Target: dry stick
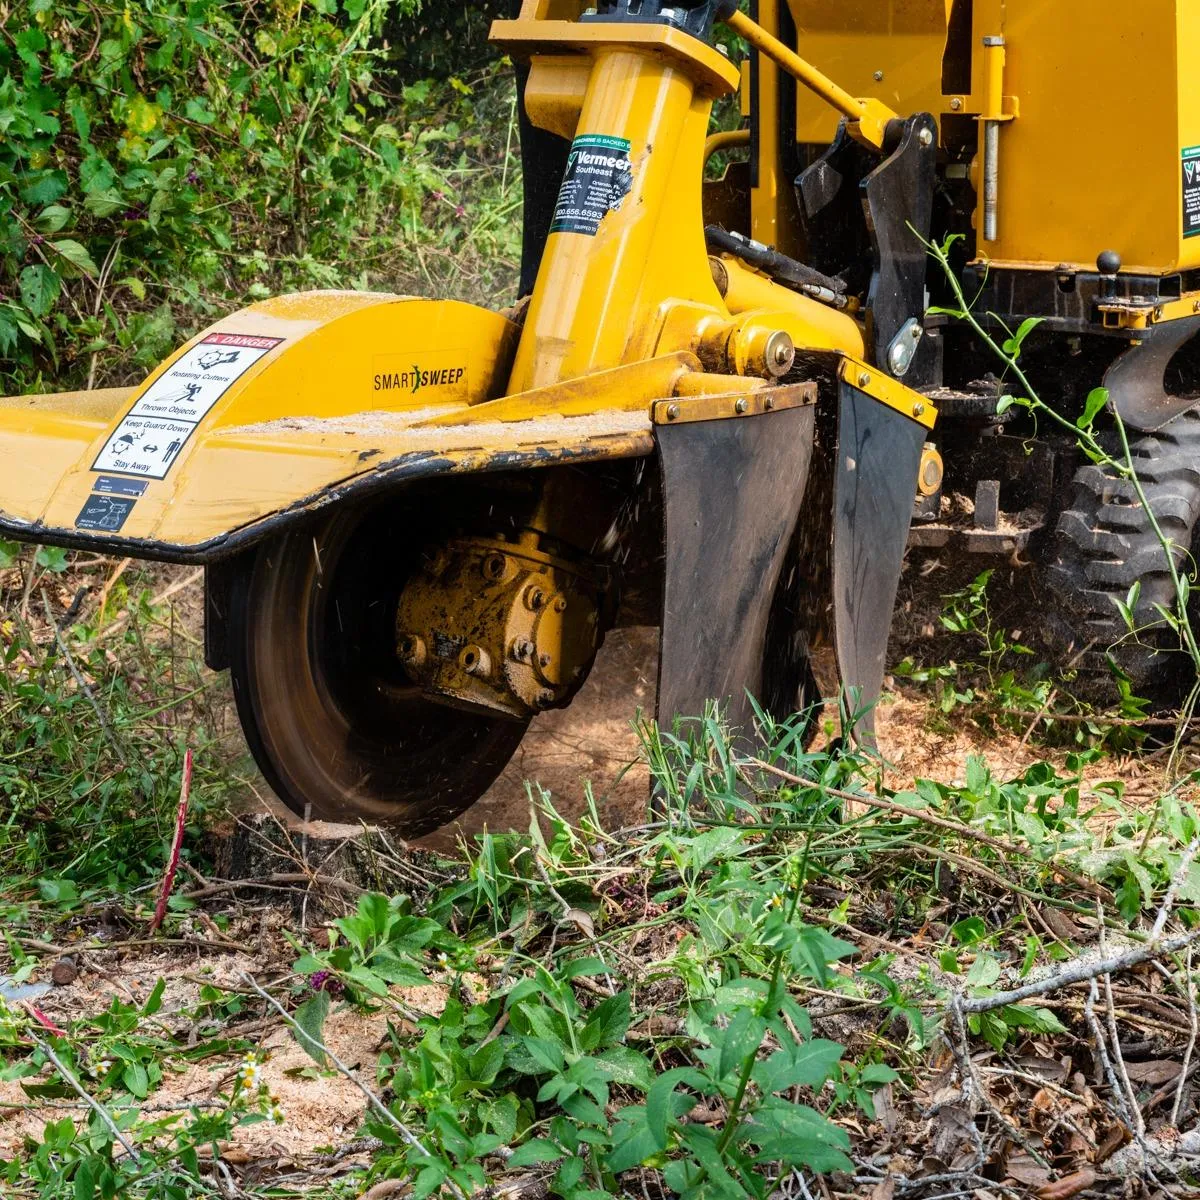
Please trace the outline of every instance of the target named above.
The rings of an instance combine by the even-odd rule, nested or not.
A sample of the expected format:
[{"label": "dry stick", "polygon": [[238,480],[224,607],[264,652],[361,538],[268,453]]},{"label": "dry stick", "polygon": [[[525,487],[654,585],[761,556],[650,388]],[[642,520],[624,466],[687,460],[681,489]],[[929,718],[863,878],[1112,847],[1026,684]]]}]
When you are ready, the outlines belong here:
[{"label": "dry stick", "polygon": [[44,1053],[67,1083],[93,1111],[97,1114],[126,1151],[134,1162],[141,1162],[140,1157],[136,1149],[121,1132],[106,1109],[97,1102],[82,1086],[76,1078],[60,1060],[51,1046],[41,1038],[31,1033],[32,1040]]},{"label": "dry stick", "polygon": [[1180,862],[1173,875],[1151,931],[1150,938],[1152,942],[1160,937],[1173,908],[1180,888],[1196,855],[1200,850],[1200,834],[1187,847]]},{"label": "dry stick", "polygon": [[362,894],[365,889],[348,881],[326,876],[295,873],[277,873],[250,880],[219,881],[181,894],[182,898],[190,900],[206,898],[227,892],[245,889],[278,890],[285,885],[316,884],[335,888],[356,894]]},{"label": "dry stick", "polygon": [[1085,1019],[1094,1039],[1098,1057],[1121,1121],[1131,1131],[1134,1127],[1133,1120],[1127,1109],[1127,1098],[1116,1077],[1108,1051],[1102,1026],[1095,1012],[1095,1004],[1100,995],[1095,977],[1090,982],[1089,994],[1084,1009]]},{"label": "dry stick", "polygon": [[814,783],[758,759],[749,759],[750,764],[792,783],[808,787],[839,799],[863,803],[883,811],[910,818],[954,832],[965,838],[979,842],[1003,853],[1012,854],[1050,869],[1093,894],[1108,897],[1108,890],[1095,882],[1059,864],[1048,863],[1023,847],[986,834],[967,825],[931,813],[924,809],[911,808],[868,795],[843,791]]},{"label": "dry stick", "polygon": [[1164,940],[1146,943],[1126,952],[1095,960],[1078,959],[1059,972],[1045,978],[1005,992],[962,1000],[962,1011],[967,1014],[977,1014],[1014,1004],[1076,984],[1092,981],[1106,974],[1120,973],[1143,963],[1179,952],[1200,941],[1200,929],[1191,933]]},{"label": "dry stick", "polygon": [[[361,1082],[349,1067],[312,1034],[304,1030],[273,996],[258,985],[257,981],[247,973],[243,973],[243,978],[255,992],[277,1011],[289,1027],[300,1034],[303,1039],[302,1044],[311,1044],[324,1053],[338,1071],[360,1091],[370,1106],[374,1109],[400,1133],[402,1139],[412,1148],[427,1158],[433,1159],[433,1155],[416,1137],[406,1125],[397,1118],[375,1093]],[[452,1180],[445,1181],[459,1200],[466,1200],[466,1196]]]},{"label": "dry stick", "polygon": [[193,757],[190,747],[185,753],[174,835],[169,858],[154,916],[150,924],[148,932],[153,935],[161,925],[165,917],[179,862],[189,803],[193,769]]},{"label": "dry stick", "polygon": [[1143,718],[1131,719],[1111,717],[1100,714],[1067,714],[1035,712],[1020,709],[1002,708],[997,711],[1005,715],[1020,719],[1032,719],[1036,722],[1044,717],[1052,721],[1073,724],[1095,722],[1118,728],[1178,728],[1182,723],[1185,727],[1200,725],[1200,718],[1175,719],[1167,718]]},{"label": "dry stick", "polygon": [[1186,1083],[1190,1075],[1191,1060],[1194,1053],[1200,1028],[1197,1009],[1196,990],[1192,968],[1193,957],[1191,948],[1188,949],[1185,977],[1190,1014],[1190,1034],[1180,1072],[1178,1084],[1171,1114],[1171,1124],[1178,1129],[1179,1125],[1179,1116]]}]

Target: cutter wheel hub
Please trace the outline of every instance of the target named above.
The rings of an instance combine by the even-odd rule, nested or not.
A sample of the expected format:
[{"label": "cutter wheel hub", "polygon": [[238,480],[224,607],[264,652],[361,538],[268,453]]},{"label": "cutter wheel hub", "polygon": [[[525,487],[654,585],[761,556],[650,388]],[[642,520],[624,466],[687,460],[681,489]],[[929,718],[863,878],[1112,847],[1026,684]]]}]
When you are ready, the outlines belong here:
[{"label": "cutter wheel hub", "polygon": [[471,710],[525,719],[540,711],[566,705],[586,677],[600,643],[600,608],[605,589],[599,571],[547,552],[542,534],[527,530],[510,539],[462,538],[428,552],[424,565],[405,588],[397,610],[397,652],[411,680],[427,695]]}]

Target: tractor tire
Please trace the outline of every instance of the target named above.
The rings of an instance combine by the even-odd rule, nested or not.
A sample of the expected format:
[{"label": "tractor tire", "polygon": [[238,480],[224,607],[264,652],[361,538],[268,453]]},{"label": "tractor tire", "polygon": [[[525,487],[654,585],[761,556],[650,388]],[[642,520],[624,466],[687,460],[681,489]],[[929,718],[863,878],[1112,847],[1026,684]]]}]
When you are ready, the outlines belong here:
[{"label": "tractor tire", "polygon": [[[1113,701],[1117,695],[1109,658],[1128,676],[1135,694],[1150,699],[1158,710],[1175,707],[1194,681],[1194,671],[1175,634],[1155,609],[1156,604],[1173,611],[1176,599],[1166,555],[1131,482],[1119,478],[1111,468],[1089,463],[1076,470],[1068,503],[1058,520],[1055,544],[1045,578],[1056,606],[1048,621],[1052,639],[1062,652],[1061,665],[1078,671],[1073,689],[1081,698],[1097,702]],[[1191,570],[1190,556],[1200,519],[1200,413],[1188,412],[1158,431],[1131,443],[1133,465],[1162,532],[1173,543],[1176,567],[1183,573]],[[1134,613],[1139,635],[1131,637],[1115,601],[1125,602],[1132,586],[1140,581],[1141,591]]]}]

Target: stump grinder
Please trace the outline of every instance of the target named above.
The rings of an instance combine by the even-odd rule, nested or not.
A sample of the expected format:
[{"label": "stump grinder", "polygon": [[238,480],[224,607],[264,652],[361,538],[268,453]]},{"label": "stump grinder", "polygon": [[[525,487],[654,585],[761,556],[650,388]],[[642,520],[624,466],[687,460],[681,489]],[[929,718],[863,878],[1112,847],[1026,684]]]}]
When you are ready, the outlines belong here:
[{"label": "stump grinder", "polygon": [[[1043,318],[1026,345],[1030,372],[1053,370],[1056,402],[1068,412],[1102,381],[1125,422],[1143,432],[1149,482],[1167,517],[1189,533],[1200,511],[1200,422],[1189,394],[1187,351],[1200,320],[1200,148],[1200,92],[1186,84],[1189,49],[1200,47],[1200,7],[1177,0],[1132,7],[1104,0],[761,0],[746,15],[728,0],[527,0],[491,37],[518,66],[526,199],[521,304],[502,313],[460,302],[357,292],[311,292],[258,302],[203,331],[135,388],[0,399],[0,533],[19,540],[206,567],[206,660],[230,671],[245,735],[269,783],[295,811],[425,832],[464,810],[495,780],[536,714],[571,703],[609,630],[621,624],[659,624],[658,719],[693,718],[714,698],[742,729],[762,710],[784,717],[814,699],[810,656],[824,638],[835,654],[851,732],[869,738],[902,562],[908,542],[1011,556],[1044,542],[1066,646],[1103,645],[1134,574],[1149,606],[1162,568],[1124,485],[1032,431],[1006,425],[1000,366],[934,308],[945,291],[925,244],[961,232],[956,268],[987,323]],[[714,104],[734,128],[712,133]],[[737,159],[716,179],[713,155]]]}]

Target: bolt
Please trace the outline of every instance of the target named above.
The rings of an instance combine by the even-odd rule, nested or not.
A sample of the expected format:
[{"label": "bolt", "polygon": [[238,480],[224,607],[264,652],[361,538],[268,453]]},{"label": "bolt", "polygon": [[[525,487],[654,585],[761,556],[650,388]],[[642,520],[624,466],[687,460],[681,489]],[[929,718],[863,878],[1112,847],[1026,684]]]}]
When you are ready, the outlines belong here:
[{"label": "bolt", "polygon": [[950,98],[949,106],[951,110],[957,112],[961,110],[963,106],[963,102],[961,98],[957,97]]},{"label": "bolt", "polygon": [[487,678],[491,673],[491,660],[487,652],[477,645],[468,645],[461,653],[459,657],[459,664],[466,673],[473,676]]},{"label": "bolt", "polygon": [[545,689],[538,692],[535,702],[538,708],[543,709],[549,708],[555,701],[555,695],[553,691]]},{"label": "bolt", "polygon": [[858,377],[858,385],[860,389],[864,389],[870,385],[871,381],[871,375],[866,372],[861,372]]},{"label": "bolt", "polygon": [[534,645],[527,639],[519,638],[514,641],[511,651],[511,655],[515,661],[521,662],[529,660],[532,656],[534,649]]},{"label": "bolt", "polygon": [[736,401],[735,406],[735,412],[739,415],[743,415],[747,413],[749,409],[749,402],[743,398]]},{"label": "bolt", "polygon": [[552,662],[552,656],[546,653],[542,653],[539,657],[539,664],[542,668],[546,668],[550,666]]},{"label": "bolt", "polygon": [[526,594],[527,603],[530,609],[534,611],[538,611],[545,605],[546,599],[544,592],[539,588],[535,586],[530,588]]},{"label": "bolt", "polygon": [[884,72],[881,70],[876,70],[873,74],[873,79],[877,82],[882,82],[884,79]]},{"label": "bolt", "polygon": [[568,606],[567,601],[564,596],[558,596],[553,603],[553,608],[556,613],[561,613],[565,612]]},{"label": "bolt", "polygon": [[889,364],[893,371],[898,374],[905,372],[912,361],[912,352],[907,343],[901,341],[892,346],[888,358]]},{"label": "bolt", "polygon": [[667,406],[666,413],[667,419],[671,421],[675,420],[678,418],[680,410],[679,405],[673,403]]},{"label": "bolt", "polygon": [[791,368],[795,359],[795,345],[790,335],[785,331],[780,330],[772,334],[768,340],[764,356],[765,363],[769,376],[778,377],[786,374]]},{"label": "bolt", "polygon": [[764,406],[767,411],[773,411],[775,408],[775,401],[774,397],[768,396],[764,400]]},{"label": "bolt", "polygon": [[913,404],[913,413],[914,417],[919,417],[923,416],[926,410],[925,405],[920,403]]},{"label": "bolt", "polygon": [[925,126],[918,132],[918,140],[922,146],[929,147],[933,142],[933,132]]},{"label": "bolt", "polygon": [[402,661],[411,666],[418,667],[424,663],[426,656],[425,645],[421,638],[411,634],[405,634],[400,637],[397,646],[398,653]]},{"label": "bolt", "polygon": [[490,580],[498,580],[502,578],[506,569],[506,559],[501,555],[490,555],[483,561],[481,569],[484,577]]}]

